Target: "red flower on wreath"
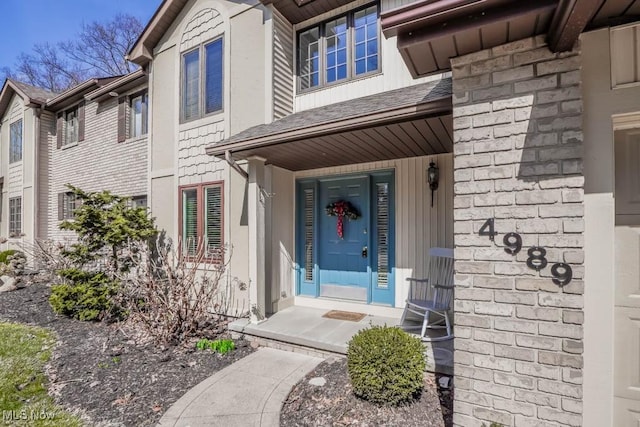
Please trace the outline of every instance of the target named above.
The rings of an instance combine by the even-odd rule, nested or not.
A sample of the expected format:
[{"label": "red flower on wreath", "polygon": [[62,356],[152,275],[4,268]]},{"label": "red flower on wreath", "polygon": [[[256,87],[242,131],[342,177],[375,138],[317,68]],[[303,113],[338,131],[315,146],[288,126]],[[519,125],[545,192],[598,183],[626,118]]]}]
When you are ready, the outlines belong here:
[{"label": "red flower on wreath", "polygon": [[346,217],[350,220],[354,220],[359,218],[360,214],[356,208],[349,202],[344,200],[340,200],[329,204],[326,208],[326,212],[328,216],[337,216],[337,231],[338,237],[343,238],[344,234],[344,218]]}]

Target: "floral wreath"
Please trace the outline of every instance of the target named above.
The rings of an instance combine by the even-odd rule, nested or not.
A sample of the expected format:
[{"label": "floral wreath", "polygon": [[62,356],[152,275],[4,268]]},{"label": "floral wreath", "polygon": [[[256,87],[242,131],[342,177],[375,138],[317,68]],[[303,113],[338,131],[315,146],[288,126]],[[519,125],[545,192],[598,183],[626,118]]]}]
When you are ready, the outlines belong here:
[{"label": "floral wreath", "polygon": [[355,220],[360,218],[360,214],[358,210],[349,202],[344,200],[339,200],[326,206],[326,214],[329,216],[333,216],[337,217],[337,231],[338,237],[343,238],[344,234],[344,219],[345,217],[350,220]]}]

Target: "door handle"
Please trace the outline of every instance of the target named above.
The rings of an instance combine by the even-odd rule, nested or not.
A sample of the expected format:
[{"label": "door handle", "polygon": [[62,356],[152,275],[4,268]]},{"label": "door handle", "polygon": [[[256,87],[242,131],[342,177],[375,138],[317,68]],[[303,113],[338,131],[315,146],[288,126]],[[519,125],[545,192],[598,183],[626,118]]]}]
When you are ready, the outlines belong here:
[{"label": "door handle", "polygon": [[362,250],[361,254],[363,258],[367,258],[368,256],[368,247],[366,246],[365,245],[362,249]]}]

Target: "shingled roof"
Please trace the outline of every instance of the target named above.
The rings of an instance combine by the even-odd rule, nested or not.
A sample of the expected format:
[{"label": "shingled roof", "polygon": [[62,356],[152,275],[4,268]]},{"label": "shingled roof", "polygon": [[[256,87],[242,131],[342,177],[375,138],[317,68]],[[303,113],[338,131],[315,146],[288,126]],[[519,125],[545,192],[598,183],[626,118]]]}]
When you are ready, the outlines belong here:
[{"label": "shingled roof", "polygon": [[28,97],[33,101],[44,102],[48,99],[55,97],[58,93],[51,92],[45,89],[27,84],[14,79],[7,79],[10,81],[16,86]]},{"label": "shingled roof", "polygon": [[451,98],[452,88],[451,78],[443,79],[393,90],[295,113],[268,124],[255,126],[230,137],[223,141],[212,144],[208,147],[216,151],[223,150],[225,146],[278,135],[331,123],[368,116],[376,113],[425,104],[446,98]]}]

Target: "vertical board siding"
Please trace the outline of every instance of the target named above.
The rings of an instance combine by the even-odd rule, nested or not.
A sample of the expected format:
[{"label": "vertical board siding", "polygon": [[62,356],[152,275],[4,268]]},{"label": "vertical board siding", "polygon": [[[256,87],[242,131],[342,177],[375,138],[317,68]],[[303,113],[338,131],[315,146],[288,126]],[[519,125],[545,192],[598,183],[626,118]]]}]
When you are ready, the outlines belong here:
[{"label": "vertical board siding", "polygon": [[[403,306],[408,290],[406,277],[426,277],[429,259],[428,252],[431,247],[442,247],[453,248],[453,159],[452,154],[437,155],[376,162],[296,172],[295,179],[333,175],[339,175],[390,169],[395,170],[395,228],[396,232],[395,243],[395,276],[396,290],[395,307]],[[434,196],[434,206],[431,208],[431,193],[426,178],[426,170],[432,160],[438,165],[440,173],[440,185]]]},{"label": "vertical board siding", "polygon": [[640,24],[611,29],[611,75],[613,88],[624,85],[640,82]]},{"label": "vertical board siding", "polygon": [[381,2],[381,6],[382,12],[385,12],[417,2],[418,0],[385,0]]},{"label": "vertical board siding", "polygon": [[273,36],[274,40],[273,45],[273,95],[274,121],[293,113],[294,80],[293,78],[295,68],[294,63],[293,48],[294,33],[292,25],[274,9],[273,14]]}]

